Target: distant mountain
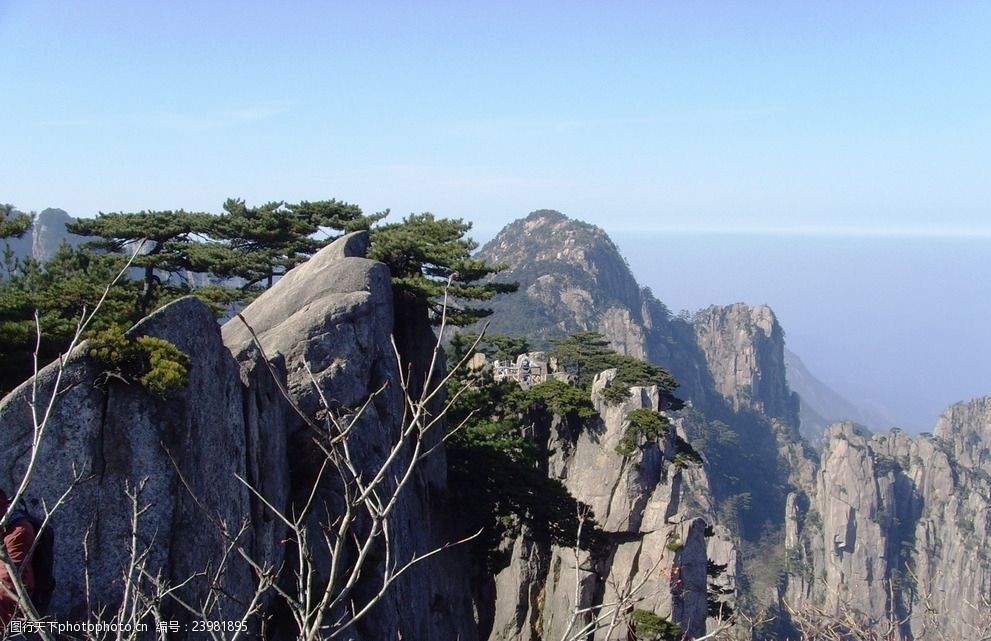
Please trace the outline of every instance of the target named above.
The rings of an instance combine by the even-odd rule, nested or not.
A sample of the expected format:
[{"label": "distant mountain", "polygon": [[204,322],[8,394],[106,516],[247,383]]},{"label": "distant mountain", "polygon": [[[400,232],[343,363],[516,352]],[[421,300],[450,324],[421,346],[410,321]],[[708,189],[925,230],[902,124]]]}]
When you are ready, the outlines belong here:
[{"label": "distant mountain", "polygon": [[672,316],[667,308],[646,289],[641,289],[617,248],[602,229],[551,210],[538,210],[508,225],[479,251],[479,257],[493,263],[503,263],[509,267],[499,275],[500,280],[519,282],[521,288],[514,294],[497,297],[489,305],[495,312],[490,318],[490,331],[525,336],[535,348],[545,347],[548,338],[583,330],[595,330],[607,337],[617,352],[661,364],[672,372],[682,384],[681,393],[702,404],[713,394],[713,388],[703,367],[704,358],[695,344],[692,323]]},{"label": "distant mountain", "polygon": [[[519,292],[492,300],[491,332],[524,335],[534,346],[541,347],[548,338],[582,330],[595,330],[604,335],[618,352],[652,362],[669,369],[681,383],[680,393],[705,411],[732,412],[747,410],[797,425],[797,407],[784,376],[783,333],[770,307],[740,304],[710,307],[691,318],[676,317],[648,288],[641,288],[615,244],[602,229],[551,210],[540,210],[510,224],[480,250],[479,256],[490,262],[509,265],[499,279],[519,282]],[[658,248],[658,263],[664,263],[663,247]]]},{"label": "distant mountain", "polygon": [[62,209],[48,208],[37,214],[32,229],[21,238],[7,239],[1,242],[9,247],[17,258],[24,258],[31,257],[40,262],[45,262],[53,256],[62,242],[66,242],[73,246],[77,246],[86,241],[84,237],[69,233],[66,229],[66,225],[76,220]]},{"label": "distant mountain", "polygon": [[[490,331],[525,336],[535,348],[545,347],[548,338],[589,329],[604,334],[616,351],[665,367],[679,381],[678,396],[691,403],[691,411],[701,416],[687,436],[701,444],[708,442],[715,500],[727,510],[737,510],[733,505],[748,504],[739,514],[744,537],[758,537],[765,522],[783,522],[785,486],[810,478],[812,465],[801,444],[798,429],[798,399],[787,387],[783,353],[784,335],[770,307],[739,304],[709,307],[691,318],[675,316],[646,288],[640,287],[616,246],[603,230],[555,211],[540,210],[508,225],[478,253],[480,258],[509,266],[498,278],[519,283],[519,291],[493,299]],[[657,247],[658,264],[664,264],[664,247]]]},{"label": "distant mountain", "polygon": [[[607,337],[615,350],[667,367],[683,385],[678,391],[691,405],[672,418],[704,458],[718,525],[738,526],[746,589],[750,597],[781,613],[778,638],[801,638],[790,625],[834,632],[861,621],[852,637],[928,640],[940,638],[976,639],[975,631],[991,629],[986,599],[991,587],[991,507],[991,397],[951,407],[931,434],[911,438],[899,430],[871,435],[853,422],[876,428],[892,424],[883,415],[852,403],[809,372],[798,357],[784,349],[784,333],[769,307],[743,305],[713,306],[695,314],[675,317],[648,290],[640,288],[612,241],[598,228],[544,209],[506,226],[480,253],[484,259],[510,265],[500,278],[519,281],[519,291],[493,301],[492,330],[526,335],[537,347],[548,338],[581,329],[596,330]],[[602,463],[589,463],[563,476],[603,474]],[[820,442],[820,456],[805,448],[799,437]],[[657,269],[663,269],[666,259],[663,241],[656,248]],[[530,566],[519,564],[513,576],[525,576]],[[643,485],[626,483],[624,497]],[[616,488],[601,478],[592,488]],[[619,554],[611,560],[613,571],[621,561]],[[489,639],[530,638],[506,635]]]},{"label": "distant mountain", "polygon": [[800,396],[801,434],[817,449],[821,447],[826,429],[835,422],[848,421],[856,423],[873,431],[882,431],[895,424],[893,420],[876,410],[857,406],[811,373],[797,354],[785,348],[784,353],[787,379],[790,388]]}]

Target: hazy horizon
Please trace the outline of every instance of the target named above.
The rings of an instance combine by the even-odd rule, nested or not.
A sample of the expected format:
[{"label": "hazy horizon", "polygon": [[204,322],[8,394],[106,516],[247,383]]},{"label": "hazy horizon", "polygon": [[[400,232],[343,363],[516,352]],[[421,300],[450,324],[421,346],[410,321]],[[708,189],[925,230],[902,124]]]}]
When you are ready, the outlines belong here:
[{"label": "hazy horizon", "polygon": [[926,238],[744,234],[648,233],[632,234],[622,232],[611,234],[637,278],[675,313],[737,302],[771,305],[785,331],[787,347],[798,355],[816,376],[857,405],[883,411],[896,421],[895,426],[914,432],[932,431],[937,417],[951,404],[991,394],[991,341],[985,328],[991,315],[991,284],[987,258],[991,253],[991,240],[984,238]]}]

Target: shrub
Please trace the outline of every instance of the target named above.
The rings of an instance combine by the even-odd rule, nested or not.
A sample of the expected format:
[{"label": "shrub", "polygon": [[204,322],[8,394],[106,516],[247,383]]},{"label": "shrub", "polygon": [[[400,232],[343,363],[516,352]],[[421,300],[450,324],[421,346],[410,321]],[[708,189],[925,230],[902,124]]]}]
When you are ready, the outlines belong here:
[{"label": "shrub", "polygon": [[623,456],[628,456],[635,451],[642,439],[647,442],[655,441],[667,433],[670,425],[668,419],[658,412],[644,408],[639,408],[630,412],[626,418],[628,425],[616,449],[617,453]]},{"label": "shrub", "polygon": [[604,388],[602,394],[604,402],[608,405],[618,405],[626,401],[630,398],[630,386],[623,382],[617,379],[612,379]]},{"label": "shrub", "polygon": [[590,418],[596,415],[587,390],[569,385],[557,379],[550,379],[531,388],[528,393],[529,401],[536,403],[541,403],[552,413],[562,417],[570,414],[580,418]]},{"label": "shrub", "polygon": [[129,383],[137,383],[153,394],[164,397],[185,387],[188,383],[189,357],[168,340],[150,336],[141,336],[136,339],[129,338],[118,324],[113,324],[106,329],[95,334],[90,340],[89,356],[106,366],[101,378],[104,384],[113,378]]},{"label": "shrub", "polygon": [[664,617],[661,617],[650,611],[642,609],[635,609],[632,614],[633,629],[637,639],[644,641],[676,641],[682,638],[682,630],[680,626]]}]

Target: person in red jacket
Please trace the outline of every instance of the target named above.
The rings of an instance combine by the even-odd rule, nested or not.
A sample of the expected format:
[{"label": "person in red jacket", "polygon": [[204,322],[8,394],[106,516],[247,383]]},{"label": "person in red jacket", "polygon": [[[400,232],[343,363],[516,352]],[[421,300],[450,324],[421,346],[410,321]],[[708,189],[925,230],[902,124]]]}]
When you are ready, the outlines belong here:
[{"label": "person in red jacket", "polygon": [[[18,570],[22,582],[30,594],[34,588],[34,580],[33,571],[30,562],[26,562],[28,553],[32,546],[36,536],[33,526],[26,518],[18,518],[7,524],[3,532],[4,546],[14,566]],[[18,609],[18,602],[13,580],[8,571],[6,564],[0,562],[0,630],[5,629]],[[5,492],[0,489],[0,515],[5,514],[9,507],[9,501]]]}]

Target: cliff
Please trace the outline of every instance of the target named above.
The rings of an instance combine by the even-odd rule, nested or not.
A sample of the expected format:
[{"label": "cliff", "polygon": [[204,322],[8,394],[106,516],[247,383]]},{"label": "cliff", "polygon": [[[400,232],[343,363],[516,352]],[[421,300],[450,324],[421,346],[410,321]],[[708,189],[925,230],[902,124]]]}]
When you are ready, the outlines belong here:
[{"label": "cliff", "polygon": [[502,263],[508,266],[499,279],[520,283],[519,292],[492,300],[493,315],[490,320],[490,332],[523,335],[536,346],[547,338],[582,330],[596,330],[606,337],[617,352],[659,364],[668,368],[681,383],[682,393],[699,402],[711,389],[688,323],[672,317],[666,307],[647,290],[640,287],[615,245],[603,231],[595,226],[568,218],[556,211],[540,210],[510,224],[480,250],[478,256],[491,263]]},{"label": "cliff", "polygon": [[986,456],[990,398],[983,398],[950,407],[937,423],[936,434],[912,438],[899,431],[869,436],[848,422],[829,428],[816,481],[807,497],[792,496],[788,546],[791,573],[784,598],[789,606],[804,613],[797,623],[806,623],[813,608],[822,608],[819,620],[837,621],[847,612],[861,613],[864,627],[873,631],[892,629],[898,639],[983,638],[991,629],[987,596],[991,587],[991,557],[988,553],[991,531],[991,480]]},{"label": "cliff", "polygon": [[76,246],[84,242],[85,238],[69,233],[66,229],[66,225],[75,220],[63,210],[49,207],[38,214],[31,229],[21,238],[1,239],[0,244],[5,244],[12,250],[15,257],[20,258],[32,258],[39,262],[45,262],[52,257],[63,242]]},{"label": "cliff", "polygon": [[[696,415],[684,427],[689,440],[706,449],[706,464],[717,509],[725,506],[726,524],[755,540],[767,522],[780,526],[784,518],[786,486],[811,479],[813,463],[798,434],[799,402],[787,385],[784,361],[784,335],[770,307],[739,304],[702,310],[691,319],[673,317],[651,291],[638,285],[615,245],[601,229],[544,209],[506,226],[478,255],[491,262],[510,265],[500,278],[519,281],[520,291],[495,300],[490,331],[522,335],[537,346],[548,338],[579,330],[596,330],[605,336],[616,351],[652,362],[670,371],[680,384],[676,394],[689,402]],[[663,247],[658,249],[658,263],[664,263]]]},{"label": "cliff", "polygon": [[[270,421],[263,427],[252,421],[249,391],[241,384],[238,364],[224,346],[212,312],[199,300],[186,298],[165,307],[135,326],[128,334],[164,337],[192,356],[188,386],[169,399],[155,398],[137,385],[100,381],[104,367],[88,357],[85,343],[68,356],[63,369],[52,363],[37,375],[37,399],[46,406],[57,383],[61,392],[38,443],[37,466],[25,495],[28,507],[39,515],[50,509],[56,534],[56,585],[52,614],[60,620],[76,620],[101,607],[116,612],[122,597],[122,580],[130,579],[154,594],[166,585],[185,585],[181,593],[196,603],[208,603],[212,590],[202,573],[222,556],[227,534],[211,524],[211,519],[231,524],[246,523],[240,543],[263,564],[272,561],[284,532],[237,478],[241,477],[276,504],[285,504],[289,484],[288,457],[281,420]],[[10,491],[18,486],[32,460],[32,381],[28,381],[0,402],[0,448],[11,454],[0,461],[0,481]],[[238,600],[250,600],[255,588],[250,569],[239,557],[218,569],[217,588],[223,591],[213,615],[235,617]],[[165,603],[166,616],[188,621],[188,615],[173,603]],[[275,387],[261,379],[253,393],[271,398]],[[281,414],[277,403],[267,412],[278,419]],[[147,577],[157,577],[161,585],[149,585]]]},{"label": "cliff", "polygon": [[[240,619],[246,613],[251,637],[293,639],[299,603],[285,597],[317,586],[340,585],[344,596],[325,605],[326,626],[362,611],[368,614],[341,632],[356,641],[391,639],[532,640],[569,637],[616,604],[676,623],[691,637],[714,630],[713,607],[776,601],[779,622],[812,638],[851,629],[898,639],[985,638],[990,631],[991,397],[952,406],[929,435],[868,434],[850,423],[835,424],[826,433],[821,457],[813,457],[799,437],[799,403],[787,384],[783,332],[770,307],[737,304],[703,310],[691,318],[673,318],[652,293],[639,287],[610,240],[598,229],[543,210],[515,223],[484,248],[483,258],[514,263],[507,275],[521,282],[521,292],[495,300],[494,331],[521,333],[534,344],[576,329],[598,329],[618,351],[664,366],[678,377],[687,407],[672,412],[657,387],[633,387],[627,401],[609,405],[602,394],[614,371],[599,373],[590,392],[596,415],[581,424],[540,409],[523,412],[521,433],[542,452],[538,473],[560,483],[602,527],[594,542],[577,551],[538,533],[521,517],[501,544],[506,560],[492,575],[479,575],[465,547],[447,547],[458,531],[441,433],[409,431],[415,407],[403,393],[406,372],[424,373],[435,348],[427,319],[397,319],[388,268],[365,258],[367,234],[345,236],[287,275],[221,329],[203,303],[191,298],[177,301],[141,321],[127,335],[162,337],[190,356],[189,385],[165,399],[111,375],[83,346],[0,401],[0,482],[10,492],[31,468],[25,499],[32,512],[50,511],[57,535],[54,619],[84,621],[96,611],[127,617],[127,603],[155,603],[142,620]],[[628,413],[640,409],[664,412],[671,427],[623,455],[616,448],[629,426]],[[32,397],[46,401],[57,384],[60,392],[34,452]],[[589,635],[598,641],[628,638],[626,626]],[[686,442],[702,453],[702,466],[685,459]],[[531,363],[549,367],[552,359],[532,353]],[[399,364],[390,338],[401,333]],[[434,403],[420,417],[438,415]]]},{"label": "cliff", "polygon": [[[476,638],[465,564],[451,554],[437,554],[390,580],[385,596],[378,600],[381,582],[399,566],[448,543],[443,452],[412,467],[413,451],[401,443],[405,401],[390,337],[393,326],[391,281],[384,265],[362,258],[368,236],[360,233],[341,238],[285,277],[242,312],[268,359],[264,359],[246,326],[237,318],[220,329],[207,306],[190,297],[162,308],[130,330],[129,336],[156,336],[169,340],[190,357],[189,385],[168,398],[155,397],[137,385],[104,376],[105,366],[89,357],[85,343],[68,356],[63,367],[52,364],[37,376],[38,396],[46,402],[57,383],[60,391],[37,451],[25,502],[36,513],[50,512],[56,535],[56,592],[51,615],[59,621],[84,621],[102,611],[104,619],[154,622],[159,619],[191,622],[202,618],[248,622],[252,636],[295,639],[292,607],[278,593],[303,596],[311,586],[340,583],[346,600],[331,606],[325,625],[374,603],[368,615],[346,631],[355,640]],[[0,482],[13,490],[25,475],[33,457],[32,380],[0,402],[0,445],[11,454],[0,461]],[[353,498],[357,479],[374,477],[387,461],[412,472],[404,486],[385,480],[377,490],[396,499],[388,510]],[[322,544],[345,520],[353,524],[339,548]],[[318,426],[352,417],[355,425],[335,437]],[[348,543],[369,536],[374,543],[364,557]],[[157,604],[155,610],[128,610],[145,601]],[[288,527],[298,514],[304,521],[299,531]]]},{"label": "cliff", "polygon": [[728,569],[718,582],[731,593],[735,586],[738,559],[729,534],[724,528],[712,529],[715,517],[706,475],[700,466],[683,462],[678,456],[677,440],[685,435],[676,417],[673,428],[659,442],[648,442],[626,457],[615,451],[627,427],[626,415],[638,408],[662,410],[658,387],[633,387],[628,402],[610,405],[603,400],[602,391],[616,373],[610,369],[595,378],[591,396],[598,415],[576,432],[560,419],[533,429],[550,455],[546,473],[562,482],[572,495],[592,509],[589,515],[600,525],[608,542],[596,550],[579,550],[538,543],[525,529],[505,546],[511,551],[509,564],[491,579],[492,610],[487,613],[484,599],[480,603],[482,621],[488,623],[490,641],[572,638],[599,616],[604,622],[586,636],[590,639],[627,639],[626,625],[610,630],[607,625],[615,607],[643,610],[677,623],[690,638],[705,634],[710,590],[709,560]]},{"label": "cliff", "polygon": [[790,391],[786,380],[783,332],[772,310],[765,305],[752,307],[740,303],[724,307],[712,306],[698,313],[693,320],[696,341],[703,354],[716,389],[735,411],[748,410],[798,426],[798,397]]}]

